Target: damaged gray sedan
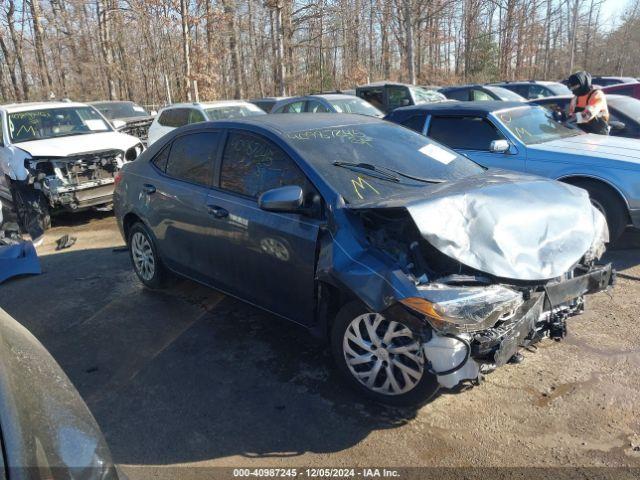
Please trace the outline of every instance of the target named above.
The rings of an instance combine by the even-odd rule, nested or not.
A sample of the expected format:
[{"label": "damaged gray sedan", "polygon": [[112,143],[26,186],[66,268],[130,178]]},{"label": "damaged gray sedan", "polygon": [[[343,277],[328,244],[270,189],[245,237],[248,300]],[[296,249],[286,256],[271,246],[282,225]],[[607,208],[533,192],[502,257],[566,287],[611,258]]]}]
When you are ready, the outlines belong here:
[{"label": "damaged gray sedan", "polygon": [[115,212],[139,279],[150,288],[160,287],[168,271],[197,280],[304,326],[329,341],[337,366],[352,385],[375,400],[402,406],[426,401],[441,387],[452,388],[465,383],[477,383],[483,375],[517,357],[518,349],[548,337],[559,339],[566,335],[566,319],[583,311],[585,295],[605,289],[613,282],[612,266],[598,264],[607,240],[606,221],[582,189],[535,176],[487,169],[414,132],[374,118],[340,114],[282,115],[190,125],[173,131],[123,168],[116,179]]}]

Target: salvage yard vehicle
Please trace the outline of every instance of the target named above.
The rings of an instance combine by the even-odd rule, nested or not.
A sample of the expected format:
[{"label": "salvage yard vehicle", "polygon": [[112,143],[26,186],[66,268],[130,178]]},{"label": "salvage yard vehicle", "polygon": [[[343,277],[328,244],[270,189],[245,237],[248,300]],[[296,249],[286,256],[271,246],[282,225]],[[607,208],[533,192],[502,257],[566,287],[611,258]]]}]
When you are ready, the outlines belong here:
[{"label": "salvage yard vehicle", "polygon": [[595,206],[606,216],[611,242],[616,242],[628,224],[640,228],[640,142],[632,139],[585,133],[581,130],[568,127],[554,120],[552,113],[542,107],[516,102],[499,102],[493,101],[426,105],[397,110],[384,118],[419,132],[485,166],[538,174],[583,188],[588,191]]},{"label": "salvage yard vehicle", "polygon": [[533,99],[566,95],[572,95],[571,90],[565,85],[559,82],[529,80],[531,81],[509,81],[505,82],[491,83],[490,86],[496,86],[510,90],[519,95],[525,99]]},{"label": "salvage yard vehicle", "polygon": [[433,90],[427,90],[418,86],[394,82],[380,81],[357,87],[354,94],[366,101],[381,111],[387,113],[399,107],[435,102],[445,101],[446,97],[437,91]]},{"label": "salvage yard vehicle", "polygon": [[0,107],[0,170],[10,190],[20,223],[34,236],[49,226],[51,213],[57,211],[76,211],[88,208],[111,205],[115,173],[127,162],[135,159],[145,149],[139,139],[116,131],[103,116],[92,107],[82,103],[62,102],[6,104]]},{"label": "salvage yard vehicle", "polygon": [[118,480],[118,474],[103,435],[94,418],[74,386],[54,359],[38,340],[26,329],[0,308],[0,479],[55,479]]},{"label": "salvage yard vehicle", "polygon": [[192,125],[174,130],[121,170],[118,178],[114,203],[117,222],[128,247],[135,273],[146,287],[160,288],[169,271],[196,280],[306,327],[328,341],[339,370],[354,387],[375,400],[398,405],[420,403],[431,397],[439,387],[451,388],[463,383],[478,382],[483,374],[508,362],[523,347],[547,337],[563,338],[567,318],[584,310],[583,295],[605,289],[613,279],[611,265],[597,265],[608,236],[604,216],[591,205],[587,192],[567,184],[525,174],[489,170],[415,132],[372,117],[341,114],[292,115],[282,114]]},{"label": "salvage yard vehicle", "polygon": [[107,118],[118,131],[124,133],[137,137],[146,145],[147,140],[148,130],[156,113],[153,110],[150,114],[142,107],[131,101],[101,101],[88,103],[98,110],[101,114]]},{"label": "salvage yard vehicle", "polygon": [[381,118],[385,115],[378,109],[366,101],[356,96],[340,94],[315,94],[306,96],[294,97],[282,100],[273,106],[271,113],[349,113],[365,115]]},{"label": "salvage yard vehicle", "polygon": [[439,92],[446,96],[447,99],[462,101],[490,101],[494,100],[509,101],[524,101],[525,98],[507,88],[501,86],[491,85],[471,84],[469,85],[461,85],[441,88]]},{"label": "salvage yard vehicle", "polygon": [[212,120],[218,120],[230,118],[254,116],[267,114],[259,107],[250,102],[231,100],[233,101],[221,101],[202,103],[199,102],[174,104],[160,110],[149,128],[148,137],[148,144],[150,145],[167,133],[174,129],[185,125]]}]

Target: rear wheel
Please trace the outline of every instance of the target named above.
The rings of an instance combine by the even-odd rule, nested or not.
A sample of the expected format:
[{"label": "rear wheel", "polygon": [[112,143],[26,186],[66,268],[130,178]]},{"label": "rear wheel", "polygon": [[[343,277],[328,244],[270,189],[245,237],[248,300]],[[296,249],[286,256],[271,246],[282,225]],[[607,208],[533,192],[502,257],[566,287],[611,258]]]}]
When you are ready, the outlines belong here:
[{"label": "rear wheel", "polygon": [[128,249],[135,273],[145,286],[154,289],[160,288],[164,285],[166,277],[166,272],[157,254],[157,250],[152,236],[147,228],[144,224],[137,222],[129,229],[128,242]]},{"label": "rear wheel", "polygon": [[584,189],[588,191],[592,203],[606,218],[609,231],[609,243],[613,244],[617,241],[624,231],[628,223],[628,218],[627,207],[616,192],[606,185],[598,181],[584,180],[577,180],[569,183]]},{"label": "rear wheel", "polygon": [[48,201],[42,192],[29,185],[25,185],[15,182],[11,182],[11,192],[17,219],[22,230],[30,235],[34,240],[42,236],[45,230],[51,228],[51,219]]},{"label": "rear wheel", "polygon": [[369,311],[360,302],[351,302],[344,306],[339,312],[332,328],[331,343],[332,353],[339,370],[350,384],[369,398],[380,402],[398,406],[422,404],[434,395],[438,388],[436,377],[428,372],[420,340],[409,327],[400,322]]}]

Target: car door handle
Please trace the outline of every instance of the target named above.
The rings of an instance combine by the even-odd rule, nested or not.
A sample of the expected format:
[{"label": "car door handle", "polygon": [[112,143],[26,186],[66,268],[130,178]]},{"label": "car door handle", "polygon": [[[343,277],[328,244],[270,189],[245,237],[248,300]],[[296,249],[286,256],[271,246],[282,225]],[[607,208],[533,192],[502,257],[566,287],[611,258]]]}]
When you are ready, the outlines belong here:
[{"label": "car door handle", "polygon": [[223,218],[228,216],[229,212],[225,209],[221,207],[213,205],[208,205],[208,213],[216,218]]},{"label": "car door handle", "polygon": [[144,193],[148,195],[152,194],[156,192],[156,188],[154,185],[148,184],[144,184],[142,189]]}]

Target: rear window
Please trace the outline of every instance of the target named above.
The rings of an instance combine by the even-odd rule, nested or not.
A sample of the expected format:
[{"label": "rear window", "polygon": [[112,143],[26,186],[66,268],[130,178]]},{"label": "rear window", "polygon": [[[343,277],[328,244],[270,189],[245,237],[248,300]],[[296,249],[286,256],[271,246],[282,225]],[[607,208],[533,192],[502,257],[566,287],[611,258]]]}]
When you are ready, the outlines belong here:
[{"label": "rear window", "polygon": [[164,110],[159,116],[158,123],[163,126],[177,128],[189,124],[190,108],[175,108],[173,109]]},{"label": "rear window", "polygon": [[246,105],[238,105],[224,106],[212,108],[205,108],[206,116],[211,120],[218,120],[262,115],[266,114],[262,109],[252,104]]},{"label": "rear window", "polygon": [[166,174],[174,178],[192,183],[208,186],[212,185],[214,162],[218,151],[220,136],[220,132],[201,132],[181,136],[175,139],[172,144],[168,159],[166,166]]}]

